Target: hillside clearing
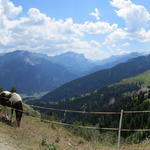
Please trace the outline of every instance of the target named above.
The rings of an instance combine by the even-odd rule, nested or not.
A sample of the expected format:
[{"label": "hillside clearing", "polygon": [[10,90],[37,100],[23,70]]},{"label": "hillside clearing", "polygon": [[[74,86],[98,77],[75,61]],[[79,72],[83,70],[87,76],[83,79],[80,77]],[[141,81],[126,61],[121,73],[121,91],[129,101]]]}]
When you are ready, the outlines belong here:
[{"label": "hillside clearing", "polygon": [[134,77],[124,79],[119,82],[114,84],[114,85],[125,84],[134,83],[141,82],[142,87],[146,87],[150,85],[150,70],[147,71],[138,75]]}]

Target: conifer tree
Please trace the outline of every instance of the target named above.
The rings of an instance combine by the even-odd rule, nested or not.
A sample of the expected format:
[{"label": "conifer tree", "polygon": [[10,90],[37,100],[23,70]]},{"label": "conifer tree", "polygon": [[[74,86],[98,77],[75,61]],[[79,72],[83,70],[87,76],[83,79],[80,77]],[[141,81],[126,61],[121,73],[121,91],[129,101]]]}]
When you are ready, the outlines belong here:
[{"label": "conifer tree", "polygon": [[0,92],[4,91],[3,90],[3,88],[0,88]]},{"label": "conifer tree", "polygon": [[12,87],[10,91],[12,93],[16,93],[17,92],[16,88]]}]

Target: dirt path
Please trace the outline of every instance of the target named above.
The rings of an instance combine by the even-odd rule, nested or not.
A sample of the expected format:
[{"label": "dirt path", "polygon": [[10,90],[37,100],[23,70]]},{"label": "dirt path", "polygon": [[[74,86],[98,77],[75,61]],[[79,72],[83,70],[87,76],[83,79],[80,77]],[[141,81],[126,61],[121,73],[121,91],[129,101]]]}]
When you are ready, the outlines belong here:
[{"label": "dirt path", "polygon": [[10,144],[5,141],[0,137],[0,150],[16,150],[16,149],[9,145]]}]

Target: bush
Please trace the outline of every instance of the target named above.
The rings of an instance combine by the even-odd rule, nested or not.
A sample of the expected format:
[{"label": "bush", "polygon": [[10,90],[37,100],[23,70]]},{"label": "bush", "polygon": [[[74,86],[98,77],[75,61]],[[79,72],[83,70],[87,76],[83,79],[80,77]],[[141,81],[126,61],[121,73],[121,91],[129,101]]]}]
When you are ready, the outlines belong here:
[{"label": "bush", "polygon": [[51,150],[56,150],[56,146],[53,142],[52,144],[48,144],[48,149]]},{"label": "bush", "polygon": [[46,138],[42,138],[41,145],[45,147],[49,150],[56,150],[56,145],[54,143],[48,144],[47,145],[47,141]]},{"label": "bush", "polygon": [[42,138],[41,145],[43,146],[47,145],[46,138]]},{"label": "bush", "polygon": [[130,136],[127,138],[127,142],[133,141],[131,142],[135,143],[139,143],[146,139],[148,136],[147,134],[149,133],[143,132],[136,132],[134,133]]},{"label": "bush", "polygon": [[77,122],[76,121],[76,125],[75,123],[73,127],[67,127],[67,129],[69,129],[73,134],[81,137],[88,141],[98,141],[99,139],[99,135],[100,135],[98,130],[93,129],[81,128],[77,126],[81,126],[79,124],[81,123]]}]

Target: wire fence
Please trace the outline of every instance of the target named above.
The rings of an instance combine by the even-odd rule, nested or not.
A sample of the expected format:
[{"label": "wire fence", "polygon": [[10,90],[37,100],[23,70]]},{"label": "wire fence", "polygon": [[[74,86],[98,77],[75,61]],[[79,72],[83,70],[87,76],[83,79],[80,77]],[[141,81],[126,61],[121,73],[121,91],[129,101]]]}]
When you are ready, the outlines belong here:
[{"label": "wire fence", "polygon": [[[98,127],[82,126],[77,126],[75,127],[82,128],[90,129],[99,130],[115,131],[118,131],[118,145],[117,150],[120,150],[120,144],[121,136],[121,132],[150,132],[150,129],[122,129],[122,124],[123,114],[129,114],[144,113],[150,113],[150,111],[149,110],[141,111],[125,111],[121,110],[121,112],[94,112],[80,111],[70,110],[62,109],[48,108],[39,106],[31,105],[30,105],[31,107],[41,109],[50,110],[63,112],[67,113],[66,112],[76,113],[85,114],[90,114],[105,115],[120,115],[119,127],[117,128],[102,128]],[[48,121],[55,124],[58,124],[68,126],[73,126],[75,125],[64,123],[52,121]]]},{"label": "wire fence", "polygon": [[72,110],[62,109],[50,108],[38,106],[32,105],[28,105],[31,106],[33,108],[43,109],[48,110],[56,111],[65,112],[77,113],[84,114],[100,114],[111,115],[115,114],[113,115],[117,114],[120,114],[120,112],[92,112],[82,111]]},{"label": "wire fence", "polygon": [[[120,112],[95,112],[79,111],[74,110],[60,109],[50,108],[38,106],[33,105],[29,105],[30,107],[40,109],[55,111],[67,113],[66,112],[74,113],[87,114],[107,115],[119,115],[122,113]],[[67,126],[75,126],[81,128],[93,129],[98,130],[102,130],[117,131],[120,129],[118,128],[104,128],[89,126],[79,126],[67,123],[60,122],[54,121],[52,121],[44,119],[39,118],[40,120],[51,123],[56,124]],[[121,129],[121,131],[126,132],[150,132],[150,129]],[[150,111],[148,110],[144,111],[123,111],[123,114],[129,114],[144,113],[150,113]],[[17,109],[13,109],[21,112],[22,112],[22,113],[33,117],[33,115],[32,115],[28,112],[22,111]]]},{"label": "wire fence", "polygon": [[[84,114],[107,115],[120,115],[119,127],[117,128],[105,128],[90,126],[85,126],[77,125],[66,123],[55,121],[48,120],[40,118],[35,117],[37,118],[35,119],[38,119],[44,122],[55,124],[61,125],[64,126],[68,126],[72,127],[81,128],[97,130],[101,130],[114,131],[118,131],[118,150],[120,150],[120,140],[121,132],[150,132],[150,129],[124,129],[120,128],[122,127],[122,122],[123,114],[128,114],[145,113],[150,113],[150,110],[140,111],[125,111],[121,110],[121,112],[93,112],[81,111],[75,110],[61,109],[51,108],[39,106],[31,105],[29,105],[30,107],[38,109],[49,110],[53,111],[62,112],[67,113],[65,112],[73,113]],[[25,114],[33,117],[34,116],[29,113],[24,111],[23,111],[15,109],[15,110],[20,111]]]},{"label": "wire fence", "polygon": [[[105,115],[121,115],[121,112],[95,112],[79,111],[73,110],[61,109],[51,108],[38,106],[32,105],[28,105],[31,106],[33,108],[48,110],[55,111],[66,112],[75,113],[86,114],[90,114]],[[101,130],[108,130],[117,131],[120,129],[118,128],[103,128],[84,126],[77,126],[79,127],[92,129]],[[141,132],[141,131],[145,132],[149,132],[150,130],[150,129],[121,129],[121,131],[128,132]],[[148,110],[144,111],[123,111],[123,114],[129,114],[144,113],[150,113],[150,111]],[[48,121],[55,124],[60,124],[70,126],[68,125],[73,126],[75,125],[64,123],[53,121]]]}]

